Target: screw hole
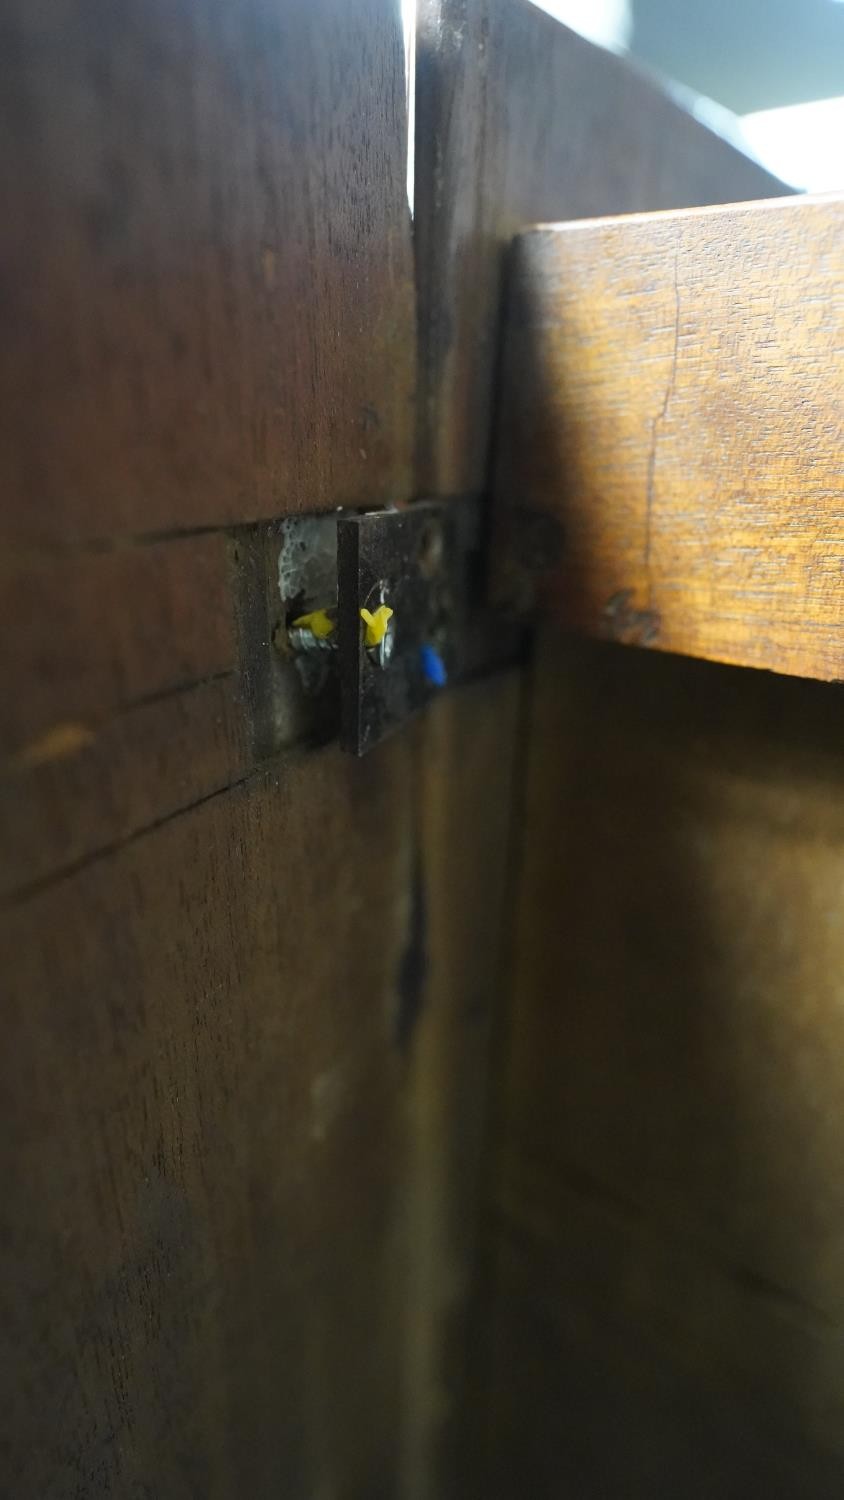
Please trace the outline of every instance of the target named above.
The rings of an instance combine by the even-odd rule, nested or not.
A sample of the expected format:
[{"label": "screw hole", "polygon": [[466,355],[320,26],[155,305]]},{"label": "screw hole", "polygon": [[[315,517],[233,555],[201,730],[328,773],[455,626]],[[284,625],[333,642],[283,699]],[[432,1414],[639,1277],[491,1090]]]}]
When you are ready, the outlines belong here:
[{"label": "screw hole", "polygon": [[442,563],[443,551],[443,537],[441,528],[436,522],[430,521],[424,527],[420,537],[417,555],[418,565],[423,577],[430,579],[437,573]]}]

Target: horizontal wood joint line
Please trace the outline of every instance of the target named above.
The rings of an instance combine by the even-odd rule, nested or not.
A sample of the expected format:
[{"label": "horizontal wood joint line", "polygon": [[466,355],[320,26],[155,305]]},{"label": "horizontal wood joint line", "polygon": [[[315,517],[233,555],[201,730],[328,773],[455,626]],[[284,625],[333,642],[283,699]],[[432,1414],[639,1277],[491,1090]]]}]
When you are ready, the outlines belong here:
[{"label": "horizontal wood joint line", "polygon": [[132,831],[120,839],[90,850],[76,860],[51,871],[43,877],[10,891],[3,903],[4,908],[18,906],[39,895],[45,890],[82,872],[90,866],[119,853],[128,846],[149,835],[177,819],[196,810],[212,800],[240,788],[258,775],[266,772],[266,766],[262,765],[224,785],[217,787],[192,801],[169,812]]}]

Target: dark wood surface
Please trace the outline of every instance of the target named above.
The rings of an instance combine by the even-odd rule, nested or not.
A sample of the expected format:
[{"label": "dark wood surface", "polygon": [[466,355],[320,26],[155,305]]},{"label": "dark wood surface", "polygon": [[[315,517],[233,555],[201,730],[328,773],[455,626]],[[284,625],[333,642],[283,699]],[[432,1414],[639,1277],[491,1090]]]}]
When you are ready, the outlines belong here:
[{"label": "dark wood surface", "polygon": [[[506,1019],[519,1072],[504,1066],[507,1163],[493,1151],[478,1322],[484,1333],[468,1388],[484,1429],[468,1476],[442,1472],[455,1447],[468,1276],[475,1263],[490,1021],[519,868],[510,832],[519,754],[529,751],[527,893],[548,854],[568,859],[564,805],[533,726],[543,690],[574,705],[555,730],[569,755],[608,757],[643,709],[604,683],[614,715],[593,697],[590,647],[570,659],[547,641],[530,706],[510,676],[445,697],[428,718],[357,765],[331,747],[275,753],[255,731],[253,639],[242,628],[243,580],[221,526],[296,509],[484,485],[501,258],[512,232],[537,219],[747,196],[771,183],[640,81],[527,6],[445,7],[436,38],[426,20],[420,100],[431,130],[418,166],[419,317],[425,397],[416,471],[411,453],[413,340],[399,17],[387,0],[308,5],[73,5],[12,8],[3,22],[4,101],[12,128],[2,162],[11,216],[3,270],[4,782],[10,836],[2,930],[4,982],[0,1487],[17,1497],[290,1495],[438,1499],[480,1477],[485,1500],[511,1475],[558,1479],[552,1444],[571,1414],[560,1372],[594,1369],[581,1409],[582,1495],[607,1493],[605,1465],[633,1452],[601,1414],[628,1409],[605,1318],[578,1292],[580,1343],[553,1316],[562,1292],[531,1215],[523,1113],[551,1107],[536,1091],[572,1042],[535,1024],[534,1007],[567,1013],[569,918],[518,900],[516,1008]],[[779,895],[818,940],[808,980],[834,1048],[835,774],[817,711],[806,710],[809,762],[788,742],[781,777]],[[632,1283],[666,1291],[634,1302],[627,1327],[636,1349],[691,1299],[671,1282],[673,1242],[633,1163],[627,1188],[658,1257],[612,1257],[618,1222],[587,1235],[588,1259],[608,1268],[596,1297],[613,1318]],[[755,1278],[799,1267],[809,1233],[788,1262],[785,1236],[742,1278],[710,1370],[713,1448],[746,1425],[752,1395],[741,1348],[761,1366],[759,1323],[739,1324]],[[793,1380],[811,1394],[777,1399],[785,1442],[813,1477],[840,1389],[836,1326],[821,1338],[793,1342]],[[752,864],[734,929],[722,908],[716,932],[724,1003],[741,1013],[755,981],[740,934],[753,929]],[[835,1121],[813,1135],[808,1091],[795,1088],[788,1111],[794,1146],[758,1211],[788,1219],[792,1163],[835,1148]],[[640,1400],[639,1440],[652,1455],[665,1451],[688,1340],[682,1332]],[[647,962],[632,939],[659,1031],[676,1015],[675,967]],[[838,1220],[831,1203],[820,1265],[792,1282],[803,1299],[829,1297]],[[587,891],[617,880],[618,848],[584,838],[579,851]],[[615,925],[581,902],[582,956],[624,936],[621,895]],[[691,1172],[706,1267],[723,1203]],[[733,764],[719,740],[725,773],[711,782],[694,837],[704,849]],[[517,956],[550,943],[558,963],[542,995]],[[536,1313],[530,1329],[505,1259],[504,1215]],[[613,1118],[599,1047],[584,1117]],[[705,667],[644,658],[659,693]],[[627,1082],[631,1120],[648,1114],[654,1076],[638,1068]],[[742,1469],[725,1459],[723,1494],[752,1492],[756,1446]],[[667,913],[666,945],[686,951],[680,915],[655,896],[648,931]],[[800,915],[826,805],[829,840],[811,887],[817,922]],[[556,1164],[545,1190],[558,1228],[574,1216]],[[581,956],[582,1006],[601,1017],[600,984]],[[679,720],[676,761],[685,766],[701,726]],[[765,789],[766,763],[740,760],[738,783]],[[713,1128],[739,1090],[707,1094]],[[801,1055],[775,1004],[764,1025]],[[785,689],[761,679],[774,727]],[[695,1161],[694,1137],[677,1130],[677,1162]],[[708,1290],[698,1301],[689,1340],[707,1326]],[[707,706],[714,721],[724,710],[720,672]],[[786,1389],[782,1352],[764,1389]],[[777,1330],[800,1316],[774,1297]],[[815,801],[793,801],[809,776]]]},{"label": "dark wood surface", "polygon": [[[394,1041],[392,1011],[406,919],[400,907],[410,842],[406,749],[395,743],[381,758],[359,765],[333,751],[300,756],[144,834],[6,913],[3,950],[13,958],[5,1010],[3,1330],[4,1477],[10,1495],[313,1493],[328,1482],[351,1494],[387,1487],[397,1465],[402,1363],[404,1128],[401,1120],[402,1066]],[[369,870],[393,900],[372,901],[359,871]]]},{"label": "dark wood surface", "polygon": [[413,491],[414,326],[401,34],[397,7],[384,0],[78,5],[6,7],[0,51],[5,115],[2,379],[2,648],[3,962],[0,1491],[19,1500],[106,1496],[206,1497],[443,1495],[440,1462],[459,1387],[459,1327],[472,1253],[487,1035],[501,939],[517,701],[514,678],[468,688],[361,764],[328,747],[279,752],[261,664],[272,647],[249,598],[266,533],[248,546],[220,527],[301,509],[406,499]]},{"label": "dark wood surface", "polygon": [[513,259],[500,400],[497,500],[501,515],[499,588],[526,607],[544,605],[559,624],[595,636],[808,677],[841,679],[844,669],[844,198],[822,197],[599,220],[532,231],[519,237]]},{"label": "dark wood surface", "polygon": [[296,0],[281,6],[262,0],[227,7],[214,0],[68,0],[48,9],[17,0],[5,8],[0,44],[4,139],[0,168],[5,222],[0,267],[4,309],[0,449],[7,535],[44,543],[154,533],[400,497],[409,490],[413,379],[411,250],[405,189],[406,135],[402,37],[394,6],[383,0]]},{"label": "dark wood surface", "polygon": [[236,780],[246,767],[248,733],[236,683],[237,643],[232,601],[230,548],[224,535],[217,534],[71,554],[8,551],[0,571],[0,606],[5,624],[0,673],[5,704],[0,797],[4,834],[0,863],[0,884],[7,895],[19,893]]},{"label": "dark wood surface", "polygon": [[[503,998],[505,953],[513,900],[513,815],[520,774],[520,724],[523,708],[521,675],[511,672],[444,696],[417,730],[415,786],[420,797],[419,852],[427,938],[427,983],[416,999],[418,1019],[411,1033],[409,1089],[413,1154],[408,1164],[404,1195],[413,1247],[405,1288],[408,1313],[403,1423],[403,1465],[397,1493],[411,1500],[463,1500],[463,1478],[458,1465],[466,1403],[481,1399],[472,1371],[467,1368],[467,1311],[473,1296],[478,1263],[481,1195],[489,1147],[490,1056],[493,1026]],[[406,1001],[401,1013],[413,1015]]]},{"label": "dark wood surface", "polygon": [[[124,843],[8,910],[4,1114],[3,1382],[4,1475],[16,1495],[320,1493],[387,1495],[433,1451],[426,1428],[454,1397],[442,1345],[465,1291],[472,1226],[462,1218],[474,1186],[479,1087],[476,1037],[488,1027],[493,992],[511,774],[513,692],[504,681],[496,692],[482,684],[444,704],[432,721],[358,762],[335,749],[291,753],[271,768]],[[465,895],[456,906],[446,894],[456,873]],[[502,815],[490,817],[490,789]]]},{"label": "dark wood surface", "polygon": [[[783,1500],[837,1496],[841,1487],[840,1260],[844,1220],[835,1183],[841,1146],[835,1074],[841,958],[837,915],[842,874],[839,688],[569,640],[549,628],[542,633],[518,728],[527,763],[511,867],[516,888],[511,1000],[500,1020],[464,1472],[460,1495],[669,1500],[763,1492]],[[424,251],[419,263],[423,389],[420,457],[430,485],[447,494],[483,486],[489,449],[507,418],[490,407],[502,267],[510,237],[528,223],[782,195],[784,189],[617,60],[591,47],[527,3],[428,7],[423,34],[417,136],[435,140],[437,152],[417,164],[416,231]]]},{"label": "dark wood surface", "polygon": [[840,1094],[842,930],[838,898],[844,873],[844,770],[840,756],[842,688],[598,644],[564,644],[549,632],[535,668],[514,976],[498,1131],[499,1153],[488,1218],[488,1300],[482,1308],[482,1368],[489,1372],[481,1494],[598,1497],[603,1500],[766,1493],[780,1500],[834,1500],[844,1471],[841,1338],[844,1205],[839,1168],[844,1142]]},{"label": "dark wood surface", "polygon": [[416,111],[415,225],[420,316],[419,470],[422,489],[443,494],[474,491],[484,486],[492,431],[504,263],[512,236],[533,223],[739,200],[784,192],[781,184],[692,118],[627,62],[595,47],[525,0],[420,0],[419,60]]},{"label": "dark wood surface", "polygon": [[114,716],[205,679],[232,671],[237,658],[229,576],[229,550],[225,536],[211,534],[140,545],[54,553],[47,549],[5,549],[0,570],[0,612],[5,626],[0,654],[0,678],[5,706],[1,741],[4,769],[21,769],[49,755],[49,738],[60,724],[74,722],[91,736]]}]

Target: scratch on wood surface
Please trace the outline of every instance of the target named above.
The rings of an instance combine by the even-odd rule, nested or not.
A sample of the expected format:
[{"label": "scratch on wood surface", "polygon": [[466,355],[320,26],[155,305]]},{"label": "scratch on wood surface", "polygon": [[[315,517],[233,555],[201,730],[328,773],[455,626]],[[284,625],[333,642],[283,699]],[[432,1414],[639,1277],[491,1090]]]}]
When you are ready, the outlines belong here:
[{"label": "scratch on wood surface", "polygon": [[43,877],[26,883],[11,891],[4,901],[3,908],[9,908],[23,904],[51,887],[69,879],[98,862],[109,858],[175,820],[188,814],[216,798],[223,796],[249,782],[269,774],[265,767],[257,767],[251,771],[194,799],[189,803],[174,809],[132,831],[123,837],[102,845],[51,871]]},{"label": "scratch on wood surface", "polygon": [[668,381],[660,408],[652,421],[647,477],[644,553],[644,566],[647,577],[646,583],[649,605],[652,598],[652,582],[650,572],[652,533],[652,519],[654,496],[657,446],[660,428],[664,423],[669,405],[674,393],[676,381],[679,340],[680,308],[679,282],[678,278],[680,230],[678,225],[675,229],[673,286],[675,303],[672,357]]}]

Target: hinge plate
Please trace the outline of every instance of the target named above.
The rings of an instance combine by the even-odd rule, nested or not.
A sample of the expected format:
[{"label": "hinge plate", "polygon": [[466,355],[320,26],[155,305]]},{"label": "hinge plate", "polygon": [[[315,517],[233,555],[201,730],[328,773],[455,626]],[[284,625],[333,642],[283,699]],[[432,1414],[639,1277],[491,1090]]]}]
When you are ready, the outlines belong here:
[{"label": "hinge plate", "polygon": [[[263,528],[244,529],[236,545],[241,558],[250,564],[243,577],[244,662],[256,742],[263,754],[302,738],[321,739],[338,732],[341,746],[357,756],[365,753],[406,722],[448,686],[517,660],[525,637],[525,629],[486,607],[485,509],[481,497],[443,501],[419,501],[403,507],[366,512],[346,511],[283,518]],[[388,624],[377,643],[370,643],[363,613]],[[270,660],[260,669],[270,642]]]},{"label": "hinge plate", "polygon": [[[516,658],[525,631],[485,608],[484,518],[480,498],[416,503],[400,510],[341,514],[338,519],[338,611],[341,723],[341,746],[360,756],[424,707],[447,686]],[[392,610],[385,649],[368,647],[360,610],[372,613],[382,605]]]}]

